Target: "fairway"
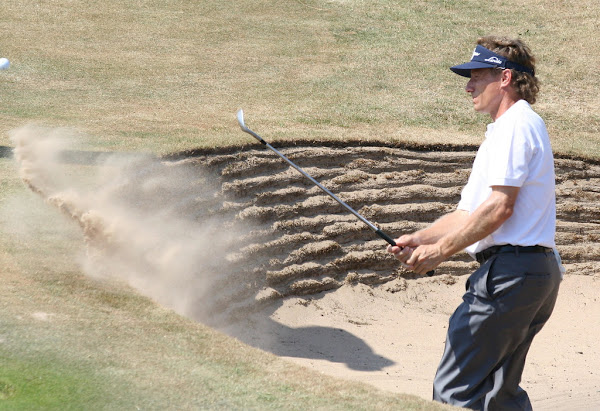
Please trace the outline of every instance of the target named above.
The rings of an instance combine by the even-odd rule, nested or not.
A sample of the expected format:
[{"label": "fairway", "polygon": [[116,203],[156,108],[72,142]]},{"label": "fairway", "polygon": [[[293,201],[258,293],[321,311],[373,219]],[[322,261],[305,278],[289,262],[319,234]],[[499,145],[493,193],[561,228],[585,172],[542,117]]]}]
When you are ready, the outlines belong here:
[{"label": "fairway", "polygon": [[542,91],[535,108],[547,122],[556,156],[557,207],[557,244],[567,270],[554,316],[535,342],[522,380],[536,410],[582,410],[600,407],[600,359],[594,347],[600,331],[599,262],[600,125],[598,87],[599,45],[581,41],[597,31],[600,7],[592,0],[570,4],[542,1],[477,4],[468,1],[398,2],[327,1],[247,2],[56,1],[51,3],[5,0],[0,18],[0,57],[10,58],[10,68],[0,71],[0,145],[0,262],[2,269],[0,337],[0,409],[451,409],[430,401],[431,381],[443,349],[447,320],[461,297],[466,276],[477,265],[463,252],[440,266],[432,278],[418,278],[403,270],[372,231],[239,128],[234,114],[243,107],[248,125],[351,206],[393,236],[423,227],[455,207],[490,118],[474,113],[463,83],[447,67],[467,59],[477,36],[494,33],[523,37],[537,55]]}]

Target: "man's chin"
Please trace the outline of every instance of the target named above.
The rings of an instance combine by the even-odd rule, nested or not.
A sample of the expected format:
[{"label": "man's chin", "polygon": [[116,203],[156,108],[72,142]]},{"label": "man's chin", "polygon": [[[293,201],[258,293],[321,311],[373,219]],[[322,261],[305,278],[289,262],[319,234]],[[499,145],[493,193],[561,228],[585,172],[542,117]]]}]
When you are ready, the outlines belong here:
[{"label": "man's chin", "polygon": [[473,102],[473,107],[476,112],[481,113],[486,113],[486,111],[478,102],[474,101]]}]

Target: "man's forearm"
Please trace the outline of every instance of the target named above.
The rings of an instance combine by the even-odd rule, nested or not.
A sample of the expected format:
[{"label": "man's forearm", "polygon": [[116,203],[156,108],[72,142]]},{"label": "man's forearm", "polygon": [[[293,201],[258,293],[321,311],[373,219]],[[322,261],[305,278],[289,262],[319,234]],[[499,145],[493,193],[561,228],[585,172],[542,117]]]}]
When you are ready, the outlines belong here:
[{"label": "man's forearm", "polygon": [[413,234],[400,237],[397,241],[398,247],[389,247],[389,251],[395,254],[400,261],[404,262],[406,267],[417,273],[422,274],[434,269],[443,261],[472,244],[486,237],[498,229],[512,214],[519,188],[507,186],[493,186],[491,195],[471,215],[467,211],[457,210],[439,219],[429,227]]},{"label": "man's forearm", "polygon": [[465,218],[462,226],[455,226],[454,230],[448,232],[443,236],[439,238],[438,242],[443,253],[448,256],[460,251],[472,244],[483,239],[498,229],[512,214],[514,204],[519,189],[515,187],[497,187],[493,192],[491,196],[483,203],[470,215]]},{"label": "man's forearm", "polygon": [[437,220],[428,227],[415,233],[418,239],[420,244],[433,244],[437,242],[445,236],[463,226],[466,220],[469,216],[467,211],[461,210],[457,210],[443,216]]}]

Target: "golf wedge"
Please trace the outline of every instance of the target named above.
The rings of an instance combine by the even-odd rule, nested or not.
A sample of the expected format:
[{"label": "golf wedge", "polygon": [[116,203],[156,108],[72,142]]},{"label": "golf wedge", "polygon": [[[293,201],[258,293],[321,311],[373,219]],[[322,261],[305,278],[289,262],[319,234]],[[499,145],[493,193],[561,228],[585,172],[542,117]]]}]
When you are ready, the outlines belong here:
[{"label": "golf wedge", "polygon": [[[329,196],[345,208],[371,229],[376,234],[392,246],[397,246],[396,242],[391,237],[376,226],[339,198],[302,169],[290,160],[284,155],[268,143],[256,133],[248,128],[245,124],[244,119],[244,114],[241,108],[237,113],[237,119],[240,126],[243,131],[251,135],[281,158]],[[426,274],[430,276],[435,272],[431,271]]]}]

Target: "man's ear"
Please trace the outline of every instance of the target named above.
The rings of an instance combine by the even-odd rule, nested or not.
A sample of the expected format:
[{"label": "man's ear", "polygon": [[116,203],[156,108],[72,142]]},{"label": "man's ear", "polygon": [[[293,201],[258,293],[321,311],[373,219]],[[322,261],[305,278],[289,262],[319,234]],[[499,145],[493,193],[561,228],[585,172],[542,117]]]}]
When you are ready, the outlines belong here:
[{"label": "man's ear", "polygon": [[501,87],[509,86],[511,84],[512,78],[512,71],[509,69],[503,69],[501,75]]}]

